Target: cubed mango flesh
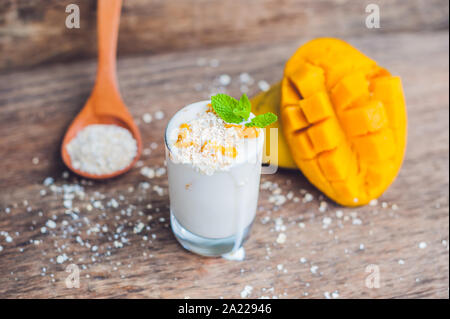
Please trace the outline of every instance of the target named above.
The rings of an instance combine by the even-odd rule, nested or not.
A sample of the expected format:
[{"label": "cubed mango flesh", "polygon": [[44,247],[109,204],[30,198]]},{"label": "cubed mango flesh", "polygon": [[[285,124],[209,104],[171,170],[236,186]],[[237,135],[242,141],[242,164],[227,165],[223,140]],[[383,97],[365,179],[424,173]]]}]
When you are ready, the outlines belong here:
[{"label": "cubed mango flesh", "polygon": [[327,91],[319,91],[313,95],[300,101],[300,107],[305,115],[308,122],[311,123],[315,123],[330,117],[334,117],[334,110],[332,105],[326,92]]},{"label": "cubed mango flesh", "polygon": [[286,64],[281,93],[281,116],[284,134],[292,156],[297,165],[312,183],[337,203],[348,206],[357,206],[366,204],[371,200],[378,197],[388,188],[395,178],[401,166],[406,147],[407,125],[406,107],[401,80],[347,43],[338,39],[320,38],[309,42],[300,48]]},{"label": "cubed mango flesh", "polygon": [[310,125],[305,116],[303,112],[299,106],[287,106],[284,110],[282,114],[282,121],[287,124],[286,125],[286,129],[287,127],[291,132],[300,130],[305,128],[309,126]]},{"label": "cubed mango flesh", "polygon": [[325,90],[325,81],[324,72],[322,68],[313,65],[308,63],[303,63],[294,73],[290,74],[289,79],[294,85],[303,98],[307,98],[316,93]]}]

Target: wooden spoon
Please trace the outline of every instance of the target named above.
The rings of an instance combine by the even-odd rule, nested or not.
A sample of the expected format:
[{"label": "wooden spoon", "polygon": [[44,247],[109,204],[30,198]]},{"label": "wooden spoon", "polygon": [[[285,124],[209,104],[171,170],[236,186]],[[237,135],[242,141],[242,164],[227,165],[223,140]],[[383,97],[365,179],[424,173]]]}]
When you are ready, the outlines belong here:
[{"label": "wooden spoon", "polygon": [[[81,111],[72,122],[65,135],[61,149],[62,158],[67,167],[77,174],[87,178],[96,179],[105,179],[117,176],[124,173],[130,169],[140,157],[142,146],[141,136],[139,130],[121,98],[118,88],[116,70],[116,54],[118,33],[122,0],[98,0],[97,26],[98,38],[98,67],[96,80],[94,88],[87,102]],[[133,136],[137,143],[138,149],[137,154],[133,161],[128,167],[110,174],[102,175],[96,175],[87,173],[74,168],[72,165],[70,157],[66,149],[66,145],[76,136],[78,132],[87,126],[94,124],[113,124],[128,129]]]}]

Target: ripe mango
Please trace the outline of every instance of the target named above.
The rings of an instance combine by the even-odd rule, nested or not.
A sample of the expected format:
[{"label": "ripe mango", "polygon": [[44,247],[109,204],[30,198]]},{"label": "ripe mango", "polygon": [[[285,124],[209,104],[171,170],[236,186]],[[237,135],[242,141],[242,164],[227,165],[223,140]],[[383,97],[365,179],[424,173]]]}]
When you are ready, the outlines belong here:
[{"label": "ripe mango", "polygon": [[[253,101],[257,106],[255,114],[271,111],[279,114],[282,122],[277,125],[283,130],[283,137],[279,143],[279,166],[291,168],[293,161],[313,184],[329,197],[341,205],[350,206],[366,205],[370,200],[377,198],[388,188],[395,178],[401,166],[405,152],[407,136],[407,121],[406,106],[400,77],[392,76],[388,71],[344,41],[332,38],[320,38],[311,41],[300,47],[287,63],[285,69],[280,90],[278,83],[270,91],[256,97]],[[277,103],[277,92],[281,92],[281,103]]]}]

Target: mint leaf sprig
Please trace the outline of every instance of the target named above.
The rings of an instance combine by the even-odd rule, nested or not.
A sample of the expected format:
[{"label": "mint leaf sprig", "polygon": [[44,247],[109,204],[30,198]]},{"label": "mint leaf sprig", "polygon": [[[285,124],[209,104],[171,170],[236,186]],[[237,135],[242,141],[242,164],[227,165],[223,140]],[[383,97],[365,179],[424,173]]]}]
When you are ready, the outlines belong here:
[{"label": "mint leaf sprig", "polygon": [[[245,121],[247,121],[251,113],[251,103],[246,94],[242,95],[239,101],[232,97],[225,94],[218,94],[211,97],[212,106],[216,114],[226,122],[236,124],[240,124]],[[277,116],[269,111],[268,113],[258,115],[245,124],[246,127],[254,127],[263,128],[277,121]]]}]

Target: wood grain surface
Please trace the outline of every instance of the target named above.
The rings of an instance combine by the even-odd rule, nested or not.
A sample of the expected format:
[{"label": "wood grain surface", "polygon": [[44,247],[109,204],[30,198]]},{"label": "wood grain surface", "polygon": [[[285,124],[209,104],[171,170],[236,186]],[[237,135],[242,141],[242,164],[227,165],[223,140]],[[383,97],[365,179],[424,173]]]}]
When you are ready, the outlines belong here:
[{"label": "wood grain surface", "polygon": [[[321,196],[298,171],[279,170],[276,175],[263,175],[258,212],[250,239],[245,245],[247,256],[242,262],[200,257],[183,250],[172,235],[168,221],[167,175],[149,179],[141,175],[139,166],[122,177],[105,182],[83,182],[71,174],[67,177],[59,153],[59,147],[65,130],[89,95],[95,77],[95,61],[56,65],[0,75],[0,298],[70,298],[92,297],[99,298],[139,297],[162,298],[239,298],[246,285],[253,287],[250,297],[315,298],[449,298],[449,89],[448,30],[440,32],[379,34],[363,37],[346,37],[348,41],[403,78],[409,114],[409,142],[404,165],[396,181],[375,205],[354,209],[339,207]],[[306,38],[300,37],[295,41],[282,41],[118,59],[119,81],[124,100],[139,123],[146,149],[142,158],[142,166],[157,168],[164,165],[163,131],[168,119],[183,105],[206,98],[220,88],[217,79],[220,74],[229,74],[233,81],[225,91],[236,96],[240,94],[239,74],[247,71],[256,81],[250,88],[250,96],[258,92],[258,81],[276,82],[280,79],[285,61]],[[67,289],[65,266],[75,263],[80,269],[80,288]],[[380,288],[369,289],[366,285],[368,265],[378,265],[380,272]],[[275,205],[271,197],[278,187],[288,199],[283,205]],[[146,112],[153,115],[152,123],[144,123],[141,118]],[[54,186],[42,185],[47,176],[54,178]],[[276,243],[280,232],[287,236],[286,243]],[[164,118],[156,121],[155,112],[164,111]],[[312,201],[304,202],[305,192],[314,196]],[[64,200],[70,199],[74,196],[72,210]],[[146,227],[140,232],[134,230],[142,222]],[[318,209],[321,201],[328,203],[326,208]],[[67,185],[82,185],[82,190]]]},{"label": "wood grain surface", "polygon": [[[353,36],[366,34],[365,20],[367,16],[365,9],[369,3],[379,4],[381,19],[380,33],[426,31],[448,29],[449,4],[447,0],[380,0],[376,1],[362,0],[216,0],[126,0],[123,7],[119,40],[119,55],[142,54],[156,53],[242,43],[266,43],[274,39],[287,39],[316,36]],[[96,57],[96,39],[94,30],[96,25],[96,0],[1,0],[0,5],[0,70],[22,68],[48,62],[77,60],[81,57]],[[65,9],[67,4],[78,4],[80,11],[80,29],[67,29],[65,25],[66,14]]]}]

